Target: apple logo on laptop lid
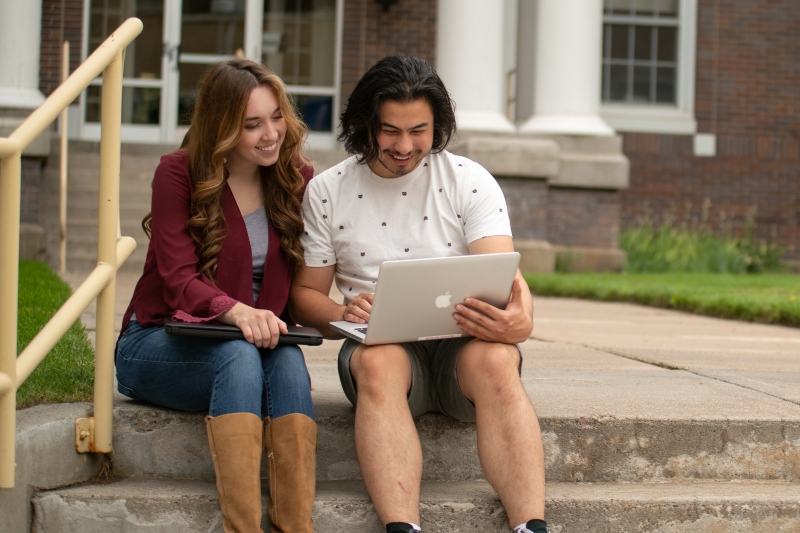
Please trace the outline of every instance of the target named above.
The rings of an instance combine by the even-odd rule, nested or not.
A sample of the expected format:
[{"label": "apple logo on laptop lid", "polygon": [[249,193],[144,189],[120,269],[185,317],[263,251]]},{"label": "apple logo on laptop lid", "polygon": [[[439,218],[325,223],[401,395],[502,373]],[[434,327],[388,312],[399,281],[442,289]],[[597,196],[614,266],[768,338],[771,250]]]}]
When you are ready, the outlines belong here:
[{"label": "apple logo on laptop lid", "polygon": [[437,308],[445,308],[450,306],[451,304],[450,300],[452,296],[448,290],[445,294],[436,297],[435,304]]}]

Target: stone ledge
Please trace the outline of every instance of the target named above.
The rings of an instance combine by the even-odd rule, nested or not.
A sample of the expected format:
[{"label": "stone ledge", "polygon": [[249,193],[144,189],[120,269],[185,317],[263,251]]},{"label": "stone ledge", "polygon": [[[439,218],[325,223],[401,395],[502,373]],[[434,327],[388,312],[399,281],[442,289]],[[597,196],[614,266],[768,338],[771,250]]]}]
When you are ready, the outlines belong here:
[{"label": "stone ledge", "polygon": [[604,272],[609,271],[618,272],[623,270],[627,256],[625,252],[620,249],[612,248],[555,245],[554,247],[558,269],[565,272]]},{"label": "stone ledge", "polygon": [[535,178],[553,178],[559,173],[559,147],[553,140],[537,138],[527,138],[516,135],[497,135],[493,136],[475,135],[468,135],[461,138],[447,149],[452,153],[464,156],[480,164],[494,176],[522,177]]},{"label": "stone ledge", "polygon": [[91,404],[85,403],[34,406],[17,412],[16,435],[16,456],[15,487],[11,489],[0,489],[0,531],[8,533],[26,533],[31,531],[32,511],[30,501],[36,490],[61,487],[91,480],[100,470],[103,460],[103,454],[78,454],[75,450],[75,419],[90,416]]},{"label": "stone ledge", "polygon": [[47,257],[46,243],[47,237],[45,229],[40,224],[24,223],[20,223],[19,250],[19,258],[26,260],[46,261]]},{"label": "stone ledge", "polygon": [[513,239],[515,250],[521,254],[519,269],[523,273],[550,273],[554,272],[556,261],[556,251],[552,245],[548,242],[543,240],[525,239]]},{"label": "stone ledge", "polygon": [[[50,153],[51,137],[55,137],[55,133],[52,126],[48,126],[41,134],[34,139],[28,147],[23,150],[22,155],[28,157],[48,157]],[[28,115],[24,110],[10,110],[6,109],[0,116],[0,137],[8,137],[24,122]],[[24,115],[20,117],[17,111]]]}]

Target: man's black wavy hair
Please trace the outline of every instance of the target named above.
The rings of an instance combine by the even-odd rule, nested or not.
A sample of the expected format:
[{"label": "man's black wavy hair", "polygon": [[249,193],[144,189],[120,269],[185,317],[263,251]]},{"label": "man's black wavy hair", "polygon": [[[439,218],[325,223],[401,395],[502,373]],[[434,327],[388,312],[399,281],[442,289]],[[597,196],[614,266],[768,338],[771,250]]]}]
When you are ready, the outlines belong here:
[{"label": "man's black wavy hair", "polygon": [[456,132],[455,105],[441,80],[433,68],[423,59],[410,56],[390,56],[381,60],[365,73],[349,97],[345,109],[340,118],[341,132],[338,139],[344,146],[348,153],[356,155],[359,163],[370,163],[378,158],[379,150],[377,143],[377,136],[380,131],[380,104],[385,101],[408,103],[421,99],[427,100],[431,107],[434,119],[432,153],[443,151]]}]

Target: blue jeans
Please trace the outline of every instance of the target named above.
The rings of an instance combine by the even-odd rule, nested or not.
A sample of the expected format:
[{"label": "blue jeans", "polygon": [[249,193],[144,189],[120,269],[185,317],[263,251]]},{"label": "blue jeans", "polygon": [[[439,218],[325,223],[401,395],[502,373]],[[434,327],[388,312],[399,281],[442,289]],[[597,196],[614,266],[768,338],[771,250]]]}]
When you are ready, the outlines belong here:
[{"label": "blue jeans", "polygon": [[279,345],[274,350],[260,349],[244,340],[225,340],[169,335],[160,327],[143,327],[132,320],[119,339],[116,352],[116,369],[119,392],[128,397],[173,409],[184,411],[207,411],[212,416],[234,413],[249,412],[261,417],[277,418],[286,414],[301,413],[314,419],[314,411],[310,393],[310,377],[300,348],[293,345]]}]

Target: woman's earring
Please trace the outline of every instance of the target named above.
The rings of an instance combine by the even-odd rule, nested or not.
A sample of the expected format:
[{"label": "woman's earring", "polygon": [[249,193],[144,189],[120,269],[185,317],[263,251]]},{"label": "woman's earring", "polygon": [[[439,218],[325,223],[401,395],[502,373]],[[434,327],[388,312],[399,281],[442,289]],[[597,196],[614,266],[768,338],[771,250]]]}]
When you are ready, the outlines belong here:
[{"label": "woman's earring", "polygon": [[223,163],[226,164],[227,162],[227,157],[224,157],[223,159]]}]

